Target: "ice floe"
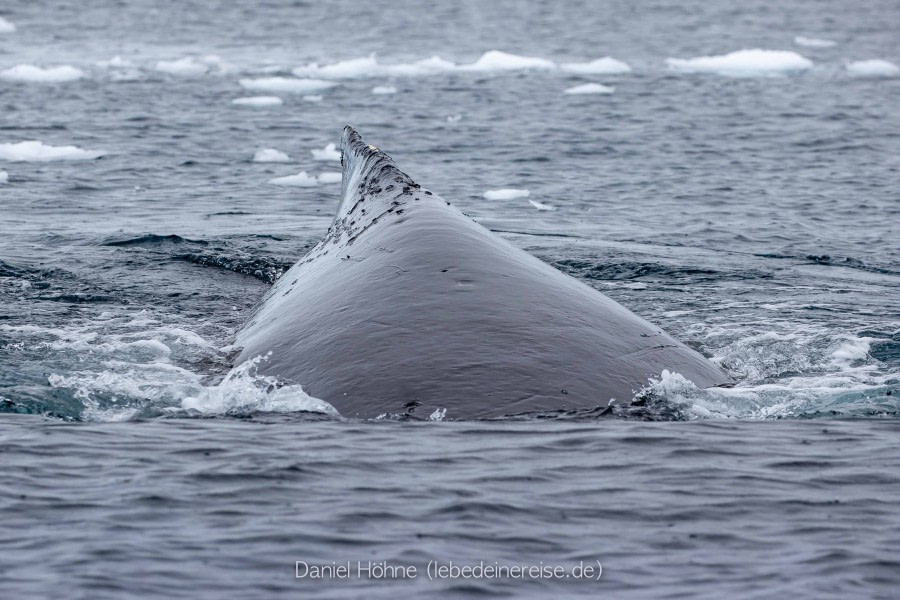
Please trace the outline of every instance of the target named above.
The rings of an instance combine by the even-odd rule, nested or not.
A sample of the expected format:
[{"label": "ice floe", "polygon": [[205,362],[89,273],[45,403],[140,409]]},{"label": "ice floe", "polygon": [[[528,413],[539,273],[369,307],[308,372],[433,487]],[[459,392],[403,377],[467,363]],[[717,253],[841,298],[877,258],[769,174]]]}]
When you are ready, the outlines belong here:
[{"label": "ice floe", "polygon": [[671,70],[689,73],[711,73],[728,76],[743,77],[783,75],[808,69],[813,66],[812,61],[792,51],[753,49],[745,49],[723,55],[705,56],[688,59],[668,58],[666,62]]},{"label": "ice floe", "polygon": [[445,120],[449,123],[454,123],[458,122],[462,119],[462,115],[456,114],[458,115],[448,115]]},{"label": "ice floe", "polygon": [[9,176],[7,172],[3,170],[0,170],[0,185],[2,185],[7,184],[9,180]]},{"label": "ice floe", "polygon": [[318,161],[341,161],[341,155],[340,151],[336,149],[336,145],[333,143],[328,143],[324,149],[312,149],[311,153],[314,159]]},{"label": "ice floe", "polygon": [[595,94],[613,94],[616,88],[596,83],[588,83],[569,88],[563,91],[566,94],[572,95]]},{"label": "ice floe", "polygon": [[0,33],[12,33],[16,31],[16,27],[15,24],[9,21],[2,17],[0,17]]},{"label": "ice floe", "polygon": [[296,175],[280,177],[271,179],[268,183],[275,185],[290,187],[313,187],[317,186],[317,178],[309,175],[304,171],[302,171]]},{"label": "ice floe", "polygon": [[89,160],[103,156],[106,152],[100,151],[85,150],[74,146],[56,146],[46,145],[39,141],[24,141],[17,143],[8,143],[0,144],[0,160],[4,160],[16,162],[41,162],[75,160]]},{"label": "ice floe", "polygon": [[194,77],[206,74],[209,70],[209,65],[192,57],[186,57],[171,61],[160,61],[155,64],[155,70],[173,75],[185,77]]},{"label": "ice floe", "polygon": [[393,86],[376,86],[372,88],[372,94],[379,95],[388,95],[397,93],[397,88]]},{"label": "ice floe", "polygon": [[333,82],[319,79],[306,79],[279,77],[266,77],[268,78],[244,79],[240,79],[239,84],[246,89],[263,91],[307,94],[313,92],[322,91],[333,87],[338,84]]},{"label": "ice floe", "polygon": [[317,181],[324,184],[341,183],[342,179],[342,174],[339,172],[322,172],[317,177]]},{"label": "ice floe", "polygon": [[311,77],[325,79],[359,79],[372,77],[395,76],[418,76],[450,71],[456,68],[455,64],[436,56],[411,63],[389,64],[380,64],[374,53],[367,57],[351,59],[321,66],[316,63],[312,63],[293,69],[293,74],[299,77]]},{"label": "ice floe", "polygon": [[323,98],[323,96],[319,95],[306,95],[301,98],[305,101],[315,103],[321,102]]},{"label": "ice floe", "polygon": [[611,57],[605,57],[588,62],[582,63],[564,63],[559,66],[564,71],[576,74],[618,74],[631,72],[631,67],[627,64]]},{"label": "ice floe", "polygon": [[131,68],[135,66],[130,60],[121,58],[121,56],[117,55],[108,60],[100,61],[96,63],[98,67],[119,69],[124,68]]},{"label": "ice floe", "polygon": [[551,70],[556,68],[556,64],[552,61],[543,58],[523,56],[508,53],[496,50],[492,50],[484,53],[475,63],[460,66],[458,70],[469,71],[481,71],[490,72],[520,70]]},{"label": "ice floe", "polygon": [[526,197],[530,196],[530,190],[525,189],[502,188],[504,189],[489,190],[483,193],[483,198],[490,200],[506,200]]},{"label": "ice floe", "polygon": [[543,203],[533,200],[529,199],[529,203],[535,208],[540,211],[551,211],[556,210],[556,207]]},{"label": "ice floe", "polygon": [[276,163],[289,162],[290,158],[287,154],[276,149],[267,148],[265,149],[261,149],[256,151],[253,158],[253,162],[266,163]]},{"label": "ice floe", "polygon": [[816,38],[812,38],[801,36],[794,37],[794,43],[799,46],[818,48],[825,48],[837,46],[837,42],[829,40]]},{"label": "ice floe", "polygon": [[34,65],[26,64],[20,64],[0,72],[0,79],[17,82],[54,83],[69,82],[81,79],[86,74],[80,69],[66,65],[56,67],[42,68]]},{"label": "ice floe", "polygon": [[252,97],[241,97],[232,100],[232,104],[243,106],[260,107],[266,107],[282,105],[283,103],[282,98],[275,96],[254,96]]},{"label": "ice floe", "polygon": [[900,72],[900,68],[895,64],[885,60],[879,59],[864,60],[852,62],[846,65],[847,72],[856,77],[886,78],[897,77]]}]

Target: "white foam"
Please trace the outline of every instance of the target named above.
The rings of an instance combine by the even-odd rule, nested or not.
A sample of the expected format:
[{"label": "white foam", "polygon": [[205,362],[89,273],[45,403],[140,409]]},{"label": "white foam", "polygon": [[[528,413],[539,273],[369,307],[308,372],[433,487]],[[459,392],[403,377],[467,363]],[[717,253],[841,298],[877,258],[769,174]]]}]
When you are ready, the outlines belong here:
[{"label": "white foam", "polygon": [[346,60],[323,66],[313,63],[293,69],[293,74],[299,77],[311,77],[325,79],[357,79],[388,76],[402,76],[407,77],[427,75],[454,70],[456,65],[437,56],[409,63],[391,64],[380,64],[374,53],[366,57]]},{"label": "white foam", "polygon": [[827,48],[836,46],[837,42],[829,40],[816,38],[810,38],[802,36],[798,36],[794,38],[794,43],[799,46],[818,48]]},{"label": "white foam", "polygon": [[504,189],[489,190],[483,193],[483,198],[490,200],[506,200],[526,197],[530,196],[530,190],[525,189],[502,188]]},{"label": "white foam", "polygon": [[89,160],[103,156],[106,152],[100,151],[84,150],[75,146],[57,146],[46,145],[39,141],[22,141],[24,142],[0,144],[0,160],[6,160],[16,162],[41,162],[75,160]]},{"label": "white foam", "polygon": [[278,163],[289,162],[290,158],[287,154],[275,149],[268,148],[257,150],[253,158],[253,162],[266,163]]},{"label": "white foam", "polygon": [[301,98],[305,101],[315,103],[321,102],[323,100],[323,96],[319,95],[306,95]]},{"label": "white foam", "polygon": [[317,178],[308,175],[305,171],[302,171],[296,175],[280,177],[271,179],[268,183],[275,185],[289,187],[317,187]]},{"label": "white foam", "polygon": [[338,172],[322,172],[317,177],[317,182],[325,184],[341,183],[342,179],[342,173]]},{"label": "white foam", "polygon": [[746,49],[723,55],[698,57],[689,59],[667,58],[666,62],[671,70],[688,73],[709,73],[737,77],[745,77],[783,75],[808,69],[813,66],[813,62],[794,52],[788,51],[753,49]]},{"label": "white foam", "polygon": [[70,82],[80,79],[85,75],[83,71],[77,68],[66,65],[56,67],[44,68],[28,64],[20,64],[0,72],[0,79],[17,82],[52,83]]},{"label": "white foam", "polygon": [[516,55],[496,50],[492,50],[484,53],[477,61],[471,64],[460,66],[458,70],[469,71],[478,71],[491,72],[521,70],[551,70],[556,68],[556,64],[552,61],[541,58]]},{"label": "white foam", "polygon": [[900,68],[895,64],[885,60],[879,59],[871,59],[869,60],[857,61],[849,63],[846,67],[849,73],[856,77],[887,78],[896,77],[900,72]]},{"label": "white foam", "polygon": [[540,211],[551,211],[556,210],[556,207],[533,200],[529,199],[529,203],[535,208]]},{"label": "white foam", "polygon": [[432,412],[428,418],[428,420],[436,422],[441,422],[446,417],[447,409],[445,408],[437,408]]},{"label": "white foam", "polygon": [[397,88],[393,86],[376,86],[372,88],[372,94],[379,95],[389,95],[397,93]]},{"label": "white foam", "polygon": [[559,67],[564,71],[577,74],[591,74],[606,75],[619,74],[631,72],[631,67],[626,63],[608,56],[588,62],[582,63],[564,63]]},{"label": "white foam", "polygon": [[9,21],[2,17],[0,17],[0,33],[12,33],[16,31],[16,27],[15,24]]},{"label": "white foam", "polygon": [[280,77],[266,77],[268,78],[246,79],[240,79],[239,84],[246,89],[263,91],[293,93],[307,94],[313,92],[322,91],[334,87],[336,83],[319,79],[303,79]]},{"label": "white foam", "polygon": [[209,70],[209,66],[205,62],[196,60],[192,57],[186,57],[171,61],[160,61],[156,63],[155,70],[177,76],[188,77],[194,77],[206,74]]},{"label": "white foam", "polygon": [[2,185],[7,184],[9,180],[9,176],[7,172],[3,170],[0,170],[0,185]]},{"label": "white foam", "polygon": [[564,94],[574,95],[595,94],[606,94],[606,95],[614,93],[615,89],[616,88],[596,83],[588,83],[565,89]]},{"label": "white foam", "polygon": [[254,96],[252,97],[241,97],[232,100],[232,104],[243,106],[260,107],[265,107],[278,106],[283,104],[282,98],[275,96]]},{"label": "white foam", "polygon": [[329,143],[322,149],[312,149],[311,152],[314,160],[321,161],[341,161],[341,155],[340,151],[336,149],[336,145],[333,143]]}]

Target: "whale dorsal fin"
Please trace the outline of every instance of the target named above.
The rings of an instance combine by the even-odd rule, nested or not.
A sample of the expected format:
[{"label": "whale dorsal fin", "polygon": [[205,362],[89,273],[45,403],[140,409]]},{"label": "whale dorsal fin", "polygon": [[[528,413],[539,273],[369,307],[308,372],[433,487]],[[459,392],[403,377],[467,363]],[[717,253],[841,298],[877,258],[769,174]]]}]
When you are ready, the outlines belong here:
[{"label": "whale dorsal fin", "polygon": [[419,187],[409,176],[398,168],[390,156],[373,145],[367,144],[353,127],[348,126],[344,129],[341,141],[341,160],[343,169],[342,182],[342,198],[337,213],[336,220],[346,216],[362,198],[379,196],[389,185],[399,189]]}]

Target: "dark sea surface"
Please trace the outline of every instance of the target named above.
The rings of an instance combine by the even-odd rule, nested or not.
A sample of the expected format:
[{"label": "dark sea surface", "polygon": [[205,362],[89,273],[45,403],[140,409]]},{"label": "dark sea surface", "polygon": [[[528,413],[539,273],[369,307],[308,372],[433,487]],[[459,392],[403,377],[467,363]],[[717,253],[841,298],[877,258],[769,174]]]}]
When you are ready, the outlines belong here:
[{"label": "dark sea surface", "polygon": [[[896,2],[446,2],[165,2],[2,2],[0,16],[16,28],[0,39],[0,598],[348,598],[449,597],[772,598],[896,598],[900,587],[900,151],[900,80],[882,66],[862,77],[858,60],[900,61],[900,9]],[[404,171],[502,237],[603,292],[719,363],[737,382],[732,389],[699,390],[676,373],[663,373],[635,395],[640,404],[603,415],[547,414],[479,422],[417,420],[391,415],[369,422],[309,412],[320,404],[300,392],[269,393],[275,382],[232,366],[233,336],[270,285],[325,233],[337,206],[341,184],[322,179],[312,188],[271,184],[276,177],[339,172],[338,161],[314,159],[349,123],[393,157]],[[419,568],[415,580],[295,578],[295,560],[318,565],[372,560]],[[442,563],[562,566],[571,577],[427,579],[431,559]],[[747,54],[741,71],[688,72],[666,59],[722,55],[744,49],[780,50],[800,55]],[[630,65],[627,72],[570,66],[608,56]],[[574,580],[571,568],[600,561],[600,580]],[[529,197],[487,200],[486,190],[528,189]],[[564,94],[588,82],[613,87],[612,94]],[[277,95],[282,104],[250,107],[232,100]],[[287,162],[254,162],[261,148],[287,153]],[[516,69],[517,59],[484,53],[495,50],[540,60]],[[68,160],[46,161],[51,145]],[[796,36],[836,42],[810,46]]]}]

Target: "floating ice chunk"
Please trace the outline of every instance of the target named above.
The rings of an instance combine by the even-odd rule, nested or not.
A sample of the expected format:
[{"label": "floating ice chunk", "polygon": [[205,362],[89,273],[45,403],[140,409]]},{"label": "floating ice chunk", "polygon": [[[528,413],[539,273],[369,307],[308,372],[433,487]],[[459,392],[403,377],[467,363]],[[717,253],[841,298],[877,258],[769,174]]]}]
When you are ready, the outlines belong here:
[{"label": "floating ice chunk", "polygon": [[305,101],[310,102],[317,103],[322,101],[323,97],[324,96],[318,95],[306,95],[301,98]]},{"label": "floating ice chunk", "polygon": [[0,185],[3,185],[8,183],[9,179],[8,173],[4,170],[0,170]]},{"label": "floating ice chunk", "polygon": [[594,94],[610,94],[614,93],[615,89],[614,87],[607,86],[595,83],[589,83],[576,86],[564,90],[565,94],[573,95]]},{"label": "floating ice chunk", "polygon": [[156,63],[155,70],[174,75],[186,77],[193,77],[206,74],[209,70],[209,66],[203,62],[197,60],[192,57],[186,57],[172,61],[160,61]]},{"label": "floating ice chunk", "polygon": [[462,115],[447,115],[446,119],[448,123],[454,123],[458,122],[462,119]]},{"label": "floating ice chunk", "polygon": [[471,71],[499,71],[522,70],[550,70],[556,68],[556,64],[552,61],[542,58],[522,56],[507,53],[495,50],[486,52],[474,63],[467,65],[460,66],[458,70]]},{"label": "floating ice chunk", "polygon": [[556,210],[556,207],[533,200],[529,199],[529,203],[535,208],[540,211],[551,211]]},{"label": "floating ice chunk", "polygon": [[837,42],[834,41],[816,38],[811,38],[800,36],[794,37],[794,43],[799,46],[818,48],[826,48],[836,46]]},{"label": "floating ice chunk", "polygon": [[302,79],[279,77],[267,77],[269,78],[245,79],[239,80],[239,84],[246,89],[275,92],[298,93],[304,94],[312,92],[322,91],[338,85],[333,82],[317,79]]},{"label": "floating ice chunk", "polygon": [[317,176],[317,181],[324,184],[341,183],[342,179],[342,174],[338,172],[323,172]]},{"label": "floating ice chunk", "polygon": [[275,96],[255,96],[253,97],[244,97],[233,99],[232,104],[244,106],[261,107],[265,107],[282,105],[283,103],[282,98]]},{"label": "floating ice chunk", "polygon": [[317,186],[317,178],[308,175],[305,171],[302,171],[296,175],[275,178],[271,179],[268,183],[281,186],[294,187],[313,187]]},{"label": "floating ice chunk", "polygon": [[794,52],[786,51],[755,49],[746,49],[723,55],[698,57],[689,59],[667,58],[666,62],[671,70],[690,73],[712,73],[729,76],[742,77],[781,75],[808,69],[813,66],[813,62]]},{"label": "floating ice chunk", "polygon": [[16,31],[16,27],[15,24],[7,20],[0,16],[0,33],[12,33]]},{"label": "floating ice chunk", "polygon": [[618,74],[631,72],[631,67],[627,64],[611,57],[605,57],[584,63],[565,63],[560,66],[563,71],[578,74]]},{"label": "floating ice chunk", "polygon": [[402,64],[388,65],[384,66],[384,74],[398,76],[419,76],[451,71],[457,68],[455,63],[445,60],[437,56],[432,57],[407,64]]},{"label": "floating ice chunk", "polygon": [[293,74],[299,77],[312,77],[326,79],[357,79],[382,76],[418,76],[448,71],[456,68],[455,64],[436,56],[410,63],[383,65],[378,62],[374,53],[366,57],[347,60],[323,66],[313,63],[293,69]]},{"label": "floating ice chunk", "polygon": [[84,150],[75,146],[57,146],[45,145],[39,141],[25,141],[17,143],[0,144],[0,160],[6,160],[16,162],[42,162],[72,160],[88,160],[98,158],[104,155],[104,151],[96,151]]},{"label": "floating ice chunk", "polygon": [[372,94],[379,95],[388,95],[397,93],[397,88],[393,86],[375,86],[372,90]]},{"label": "floating ice chunk", "polygon": [[42,68],[34,65],[24,64],[20,64],[0,72],[0,78],[9,81],[21,82],[54,83],[69,82],[84,78],[84,72],[77,68],[68,65],[46,68]]},{"label": "floating ice chunk", "polygon": [[888,61],[880,59],[871,59],[862,61],[850,62],[846,67],[849,73],[856,77],[888,78],[898,76],[900,69],[897,65]]},{"label": "floating ice chunk", "polygon": [[268,148],[257,150],[253,158],[253,162],[266,163],[276,163],[289,162],[290,158],[287,154],[275,149]]},{"label": "floating ice chunk", "polygon": [[530,196],[530,191],[526,189],[522,189],[504,188],[505,189],[489,190],[483,193],[483,198],[490,200],[506,200],[526,197]]},{"label": "floating ice chunk", "polygon": [[324,149],[314,149],[310,151],[314,159],[318,161],[330,161],[334,160],[339,161],[341,160],[341,153],[336,149],[336,145],[333,143],[328,143]]},{"label": "floating ice chunk", "polygon": [[100,67],[103,68],[130,68],[134,66],[134,65],[130,60],[124,59],[121,56],[117,55],[110,59],[103,61],[99,61],[95,64]]}]

